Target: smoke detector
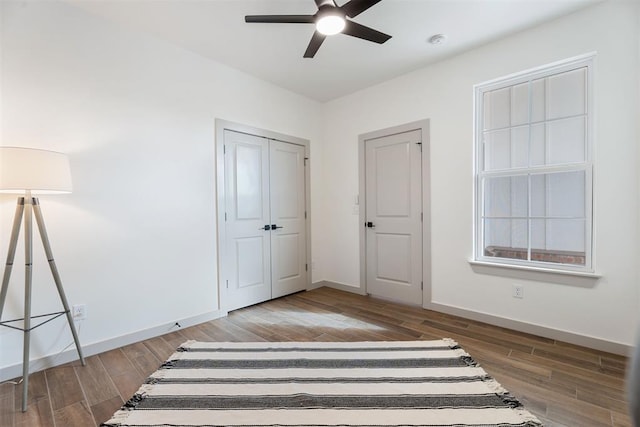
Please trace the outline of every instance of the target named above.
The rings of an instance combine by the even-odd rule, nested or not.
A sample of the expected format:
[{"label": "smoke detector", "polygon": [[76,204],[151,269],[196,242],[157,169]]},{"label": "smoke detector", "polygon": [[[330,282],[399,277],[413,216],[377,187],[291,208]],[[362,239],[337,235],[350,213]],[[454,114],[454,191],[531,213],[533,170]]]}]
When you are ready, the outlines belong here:
[{"label": "smoke detector", "polygon": [[428,39],[428,42],[433,45],[440,45],[444,44],[447,38],[447,36],[443,34],[435,34]]}]

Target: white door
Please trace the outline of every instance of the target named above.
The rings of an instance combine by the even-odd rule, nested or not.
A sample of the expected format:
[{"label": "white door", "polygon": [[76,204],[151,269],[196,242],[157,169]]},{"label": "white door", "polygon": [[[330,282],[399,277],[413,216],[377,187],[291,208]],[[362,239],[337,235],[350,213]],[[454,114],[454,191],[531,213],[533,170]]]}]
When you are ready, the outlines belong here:
[{"label": "white door", "polygon": [[271,254],[272,276],[272,297],[275,298],[306,289],[306,247],[304,147],[275,140],[270,140],[270,189],[271,211]]},{"label": "white door", "polygon": [[366,235],[366,287],[367,293],[411,304],[422,304],[422,245],[421,130],[407,132],[386,136],[365,141]]},{"label": "white door", "polygon": [[269,152],[267,139],[241,133],[224,130],[225,155],[226,255],[226,284],[226,307],[229,311],[271,299],[271,268],[270,231],[265,230],[265,225],[270,225],[269,186]]},{"label": "white door", "polygon": [[237,132],[224,130],[226,256],[224,269],[226,297],[225,309],[229,311],[306,289],[307,278],[306,263],[305,182],[304,146],[279,141]]}]

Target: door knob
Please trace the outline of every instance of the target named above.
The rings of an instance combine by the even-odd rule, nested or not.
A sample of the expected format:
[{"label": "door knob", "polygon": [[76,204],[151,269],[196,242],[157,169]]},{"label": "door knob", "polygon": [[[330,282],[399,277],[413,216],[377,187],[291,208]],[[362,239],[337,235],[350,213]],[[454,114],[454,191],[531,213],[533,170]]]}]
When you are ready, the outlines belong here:
[{"label": "door knob", "polygon": [[371,222],[366,222],[365,225],[368,228],[375,228],[375,225]]},{"label": "door knob", "polygon": [[285,228],[282,226],[277,226],[276,224],[272,224],[271,227],[274,230],[281,228]]},{"label": "door knob", "polygon": [[259,230],[263,230],[268,231],[271,229],[271,226],[267,224],[268,225],[263,226],[265,227],[259,228]]}]

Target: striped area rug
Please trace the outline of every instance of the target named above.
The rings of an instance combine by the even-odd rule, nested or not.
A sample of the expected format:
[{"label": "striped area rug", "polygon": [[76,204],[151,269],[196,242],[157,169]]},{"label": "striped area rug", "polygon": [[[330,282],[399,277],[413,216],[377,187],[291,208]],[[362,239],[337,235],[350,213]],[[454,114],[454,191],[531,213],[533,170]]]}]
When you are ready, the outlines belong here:
[{"label": "striped area rug", "polygon": [[188,341],[182,345],[160,369],[153,374],[130,401],[102,426],[401,426],[541,426],[540,422],[481,368],[451,339],[432,341],[372,342],[291,342],[221,343]]}]

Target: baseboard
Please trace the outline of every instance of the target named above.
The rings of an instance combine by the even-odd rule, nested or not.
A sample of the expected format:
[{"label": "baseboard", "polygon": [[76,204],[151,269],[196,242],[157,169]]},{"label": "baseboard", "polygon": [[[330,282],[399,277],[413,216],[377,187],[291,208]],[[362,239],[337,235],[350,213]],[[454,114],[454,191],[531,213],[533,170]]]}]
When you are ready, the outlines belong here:
[{"label": "baseboard", "polygon": [[324,281],[320,280],[322,281],[312,282],[311,284],[307,289],[308,291],[320,288],[326,286]]},{"label": "baseboard", "polygon": [[[82,346],[83,355],[86,357],[98,354],[124,346],[163,335],[172,331],[210,321],[227,315],[227,312],[217,310],[186,318],[180,319],[156,326],[116,337]],[[67,350],[31,360],[31,373],[39,371],[64,364],[78,359],[76,348],[72,346]],[[0,368],[0,382],[15,378],[22,376],[22,363],[21,363]],[[176,323],[180,324],[179,328]]]},{"label": "baseboard", "polygon": [[[617,342],[609,341],[594,337],[574,333],[502,317],[448,305],[436,303],[430,303],[422,307],[426,309],[453,315],[513,330],[543,337],[598,350],[620,355],[627,356],[631,355],[633,346]],[[315,288],[324,286],[362,295],[367,294],[355,287],[328,281],[320,281],[313,284]]]},{"label": "baseboard", "polygon": [[502,317],[448,305],[436,303],[430,303],[425,309],[436,311],[490,324],[501,327],[560,341],[571,344],[625,356],[629,356],[633,350],[632,346],[626,344],[605,340],[598,338],[574,333]]},{"label": "baseboard", "polygon": [[329,281],[323,280],[324,281],[319,281],[312,284],[312,289],[323,287],[327,287],[348,292],[355,293],[361,295],[366,295],[366,293],[358,287],[356,287],[349,285],[336,282]]}]

